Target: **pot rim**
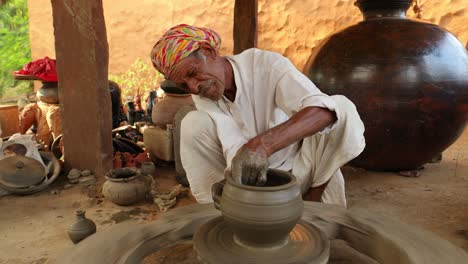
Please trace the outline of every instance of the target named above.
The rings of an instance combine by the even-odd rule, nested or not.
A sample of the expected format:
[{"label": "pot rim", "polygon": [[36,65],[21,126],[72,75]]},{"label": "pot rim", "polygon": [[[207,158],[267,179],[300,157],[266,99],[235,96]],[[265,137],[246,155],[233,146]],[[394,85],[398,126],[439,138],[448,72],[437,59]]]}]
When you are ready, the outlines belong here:
[{"label": "pot rim", "polygon": [[238,188],[259,192],[264,192],[279,191],[283,190],[288,189],[298,184],[296,178],[291,172],[282,170],[269,168],[267,171],[267,176],[269,172],[270,173],[274,173],[284,175],[289,177],[290,181],[287,183],[282,185],[274,186],[259,186],[245,185],[237,182],[231,177],[226,177],[229,184]]},{"label": "pot rim", "polygon": [[124,178],[116,178],[108,177],[106,174],[105,178],[110,181],[115,182],[126,182],[134,179],[142,175],[137,172],[136,174],[130,177]]}]

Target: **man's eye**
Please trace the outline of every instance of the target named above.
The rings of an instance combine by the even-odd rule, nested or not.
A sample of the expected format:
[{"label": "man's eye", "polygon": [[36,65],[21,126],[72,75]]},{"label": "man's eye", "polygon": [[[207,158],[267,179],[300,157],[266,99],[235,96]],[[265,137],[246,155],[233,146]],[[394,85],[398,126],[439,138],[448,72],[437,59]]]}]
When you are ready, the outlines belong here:
[{"label": "man's eye", "polygon": [[187,77],[194,77],[195,76],[195,72],[196,71],[192,70],[188,72]]}]

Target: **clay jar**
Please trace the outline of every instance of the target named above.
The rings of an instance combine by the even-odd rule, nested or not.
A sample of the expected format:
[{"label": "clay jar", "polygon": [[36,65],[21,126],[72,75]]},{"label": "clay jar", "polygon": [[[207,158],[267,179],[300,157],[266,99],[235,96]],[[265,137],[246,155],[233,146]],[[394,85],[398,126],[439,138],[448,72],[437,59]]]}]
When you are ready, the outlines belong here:
[{"label": "clay jar", "polygon": [[451,33],[436,25],[417,20],[406,18],[406,12],[413,0],[359,0],[355,3],[363,13],[364,21],[342,30],[330,36],[321,43],[310,57],[304,72],[324,93],[345,95],[355,104],[365,126],[366,147],[362,154],[353,161],[353,165],[372,170],[395,171],[416,169],[438,156],[460,136],[468,120],[468,54],[463,46]]},{"label": "clay jar", "polygon": [[153,107],[152,114],[152,120],[154,124],[165,128],[167,124],[173,124],[175,115],[179,109],[183,106],[188,105],[194,105],[192,98],[190,94],[177,94],[165,93],[165,96]]},{"label": "clay jar", "polygon": [[57,104],[59,103],[58,92],[58,86],[57,82],[43,82],[43,86],[39,89],[38,89],[36,93],[36,97],[42,102],[49,104]]},{"label": "clay jar", "polygon": [[150,189],[151,183],[150,176],[143,176],[137,172],[135,168],[122,168],[113,170],[106,174],[106,181],[103,185],[102,190],[103,195],[108,198],[114,203],[120,205],[130,205],[135,203],[145,198],[146,195]]},{"label": "clay jar", "polygon": [[95,233],[96,231],[96,227],[95,223],[91,220],[85,217],[85,211],[81,210],[77,210],[76,213],[77,221],[69,226],[68,233],[69,236],[73,243],[77,243],[87,237]]},{"label": "clay jar", "polygon": [[186,105],[195,105],[190,94],[178,88],[176,84],[170,80],[166,79],[161,82],[160,88],[165,92],[165,96],[160,100],[155,105],[152,110],[152,122],[156,125],[166,129],[166,124],[173,124],[175,115],[180,108]]},{"label": "clay jar", "polygon": [[302,215],[303,205],[300,189],[293,174],[287,172],[273,169],[269,169],[267,176],[268,180],[265,186],[254,186],[244,185],[236,182],[230,177],[220,182],[216,183],[212,186],[212,193],[215,207],[221,211],[224,219],[234,233],[234,241],[243,246],[262,248],[271,248],[280,247],[286,245],[289,237],[288,235]]}]

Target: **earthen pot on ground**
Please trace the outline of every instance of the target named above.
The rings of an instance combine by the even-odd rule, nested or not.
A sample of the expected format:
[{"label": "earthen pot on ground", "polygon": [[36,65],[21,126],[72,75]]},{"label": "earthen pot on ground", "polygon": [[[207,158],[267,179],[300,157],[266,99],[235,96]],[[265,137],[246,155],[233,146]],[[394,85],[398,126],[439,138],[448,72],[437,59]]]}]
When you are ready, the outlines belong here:
[{"label": "earthen pot on ground", "polygon": [[273,169],[269,169],[267,176],[268,180],[265,186],[253,186],[240,184],[230,177],[213,185],[212,190],[215,207],[221,211],[223,216],[224,220],[234,233],[234,240],[244,246],[272,248],[282,246],[287,243],[289,234],[301,217],[303,209],[303,202],[300,190],[295,178],[291,173]]},{"label": "earthen pot on ground", "polygon": [[365,126],[366,149],[353,161],[354,165],[368,169],[389,171],[408,170],[416,169],[440,154],[460,136],[468,119],[468,55],[464,47],[451,33],[436,25],[406,18],[406,12],[413,0],[357,0],[356,4],[364,14],[364,21],[333,34],[319,44],[307,62],[304,72],[324,93],[345,95],[355,104]]},{"label": "earthen pot on ground", "polygon": [[150,191],[152,178],[149,176],[144,176],[139,173],[135,168],[122,168],[118,169],[114,169],[106,174],[106,181],[103,185],[102,190],[103,195],[108,198],[114,203],[120,205],[130,205],[135,203],[144,199],[147,193]]},{"label": "earthen pot on ground", "polygon": [[95,233],[96,233],[96,227],[95,223],[91,220],[85,217],[85,211],[81,210],[77,210],[79,211],[76,211],[76,222],[70,225],[68,231],[69,238],[76,244],[85,238]]}]

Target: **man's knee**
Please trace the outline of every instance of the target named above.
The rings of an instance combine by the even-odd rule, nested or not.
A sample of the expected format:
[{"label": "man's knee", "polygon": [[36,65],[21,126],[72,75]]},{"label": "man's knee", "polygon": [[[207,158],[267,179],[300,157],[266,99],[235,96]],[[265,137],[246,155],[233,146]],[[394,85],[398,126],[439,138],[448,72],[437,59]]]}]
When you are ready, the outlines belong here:
[{"label": "man's knee", "polygon": [[216,130],[215,123],[207,113],[202,111],[190,111],[183,119],[181,125],[181,138],[189,138],[192,140],[206,136],[209,138],[213,138],[216,134]]}]

